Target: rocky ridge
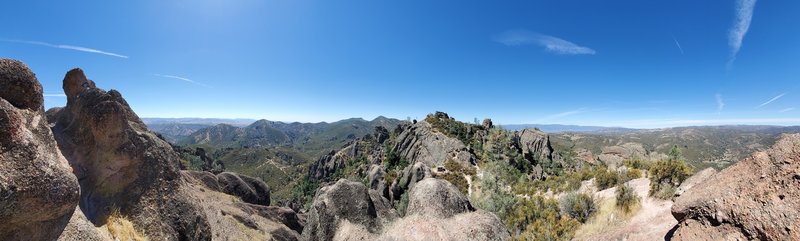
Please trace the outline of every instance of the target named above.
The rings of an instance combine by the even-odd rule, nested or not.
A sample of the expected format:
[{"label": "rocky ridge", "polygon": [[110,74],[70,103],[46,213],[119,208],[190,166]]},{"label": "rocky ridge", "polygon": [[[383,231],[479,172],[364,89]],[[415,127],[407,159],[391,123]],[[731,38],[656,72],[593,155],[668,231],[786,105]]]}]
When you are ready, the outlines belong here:
[{"label": "rocky ridge", "polygon": [[796,240],[800,239],[800,225],[797,221],[800,216],[800,157],[800,134],[783,135],[769,150],[754,153],[751,157],[745,159],[699,183],[676,198],[671,213],[679,222],[671,236],[672,240]]}]

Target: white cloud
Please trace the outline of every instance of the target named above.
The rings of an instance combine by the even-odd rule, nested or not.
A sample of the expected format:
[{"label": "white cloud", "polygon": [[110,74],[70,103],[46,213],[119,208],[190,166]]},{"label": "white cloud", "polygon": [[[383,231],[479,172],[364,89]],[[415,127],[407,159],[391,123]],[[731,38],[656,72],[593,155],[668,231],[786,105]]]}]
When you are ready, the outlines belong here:
[{"label": "white cloud", "polygon": [[682,55],[685,55],[684,50],[683,51],[682,47],[678,41],[675,37],[674,34],[672,37],[676,45],[680,51]]},{"label": "white cloud", "polygon": [[53,44],[44,42],[36,41],[21,40],[7,39],[0,39],[0,41],[14,43],[19,43],[26,44],[43,46],[47,47],[63,49],[79,51],[83,52],[99,54],[127,59],[129,57],[124,55],[108,52],[86,47],[77,46],[69,45]]},{"label": "white cloud", "polygon": [[792,107],[789,107],[791,108],[786,108],[779,111],[781,113],[790,112],[788,111],[792,111],[796,108]]},{"label": "white cloud", "polygon": [[170,75],[154,74],[154,76],[166,78],[170,78],[180,80],[187,82],[204,87],[209,88],[211,87],[209,86],[204,84],[193,80],[188,78],[178,76]]},{"label": "white cloud", "polygon": [[660,128],[684,126],[724,125],[800,125],[800,118],[741,118],[737,119],[664,119],[642,120],[637,120],[625,121],[614,123],[606,123],[606,125],[613,126],[619,126],[633,128]]},{"label": "white cloud", "polygon": [[66,97],[66,95],[62,93],[44,93],[43,96],[46,97]]},{"label": "white cloud", "polygon": [[586,108],[582,108],[574,110],[559,113],[547,116],[539,121],[539,122],[543,122],[561,118],[573,115],[578,114],[585,112]]},{"label": "white cloud", "polygon": [[756,109],[760,108],[769,104],[779,99],[785,95],[787,94],[785,93],[781,93],[783,94],[780,94],[767,101],[756,107]]},{"label": "white cloud", "polygon": [[721,94],[716,94],[715,97],[717,105],[717,114],[721,113],[721,112],[724,108],[725,104],[723,98]]},{"label": "white cloud", "polygon": [[537,45],[543,47],[548,51],[556,54],[567,55],[580,55],[585,54],[592,55],[596,54],[596,51],[590,48],[578,45],[569,41],[552,36],[537,33],[524,30],[514,30],[512,31],[508,31],[493,38],[494,41],[508,46]]},{"label": "white cloud", "polygon": [[757,0],[737,0],[736,7],[736,18],[734,24],[729,31],[729,45],[731,49],[731,54],[729,62],[729,67],[735,59],[742,45],[743,40],[750,27],[754,9]]}]

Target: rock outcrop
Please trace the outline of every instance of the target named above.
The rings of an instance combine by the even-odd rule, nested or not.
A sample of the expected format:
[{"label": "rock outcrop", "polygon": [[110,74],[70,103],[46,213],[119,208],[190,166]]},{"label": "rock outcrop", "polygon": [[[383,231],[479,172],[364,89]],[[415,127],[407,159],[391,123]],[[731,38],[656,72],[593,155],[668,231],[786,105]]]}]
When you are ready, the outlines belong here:
[{"label": "rock outcrop", "polygon": [[0,240],[55,240],[65,228],[78,203],[80,192],[78,182],[69,164],[59,151],[50,129],[47,124],[43,106],[42,87],[31,70],[24,64],[16,60],[0,59],[0,221]]},{"label": "rock outcrop", "polygon": [[525,159],[538,162],[543,161],[552,160],[554,152],[549,139],[549,136],[543,132],[533,129],[525,129],[517,133],[517,136],[520,148]]},{"label": "rock outcrop", "polygon": [[341,232],[340,227],[344,222],[364,228],[365,233],[357,233],[355,232],[351,235],[366,235],[380,232],[385,224],[397,218],[397,215],[385,199],[378,195],[369,193],[375,191],[367,189],[363,184],[342,179],[332,185],[327,186],[318,190],[308,214],[308,222],[302,234],[303,240],[332,240],[337,234],[337,232]]},{"label": "rock outcrop", "polygon": [[185,196],[179,194],[180,190],[179,158],[170,145],[150,132],[117,91],[106,91],[96,88],[93,81],[88,80],[81,69],[73,69],[66,74],[63,85],[67,100],[67,106],[52,114],[53,131],[62,153],[73,167],[74,172],[80,183],[82,193],[80,207],[89,220],[98,225],[102,225],[112,213],[117,211],[123,215],[131,217],[134,224],[143,228],[144,235],[154,239],[192,239],[199,240],[210,239],[211,233],[205,218],[196,215],[199,211]]},{"label": "rock outcrop", "polygon": [[422,163],[428,166],[442,166],[446,160],[453,160],[466,165],[476,163],[477,159],[468,149],[467,146],[458,139],[449,137],[444,134],[434,130],[431,124],[426,121],[422,121],[409,126],[399,133],[392,149],[411,163]]},{"label": "rock outcrop", "polygon": [[322,188],[316,195],[312,209],[309,213],[308,224],[303,233],[303,240],[509,240],[509,235],[503,224],[494,214],[473,208],[466,197],[458,191],[456,187],[446,181],[433,178],[427,178],[417,183],[410,193],[407,215],[402,218],[398,218],[385,199],[372,190],[368,190],[363,184],[342,179],[333,185]]},{"label": "rock outcrop", "polygon": [[224,172],[217,175],[217,178],[222,191],[228,194],[239,197],[245,202],[253,204],[262,205],[266,206],[270,205],[270,188],[262,180],[234,173]]},{"label": "rock outcrop", "polygon": [[679,222],[674,231],[668,238],[676,240],[800,240],[800,187],[800,137],[800,133],[783,136],[770,150],[758,152],[711,177],[707,180],[696,185],[675,199],[675,203],[672,208],[672,214]]}]

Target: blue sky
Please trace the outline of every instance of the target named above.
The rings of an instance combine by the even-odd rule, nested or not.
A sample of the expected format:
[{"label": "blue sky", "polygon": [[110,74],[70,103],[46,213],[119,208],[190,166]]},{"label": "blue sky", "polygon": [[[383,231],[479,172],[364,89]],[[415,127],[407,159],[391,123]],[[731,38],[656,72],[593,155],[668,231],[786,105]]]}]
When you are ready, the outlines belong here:
[{"label": "blue sky", "polygon": [[60,85],[65,72],[79,66],[102,88],[119,90],[139,115],[145,117],[200,117],[251,118],[303,122],[332,121],[352,117],[372,118],[381,115],[398,118],[423,118],[426,113],[442,110],[463,121],[489,117],[502,124],[547,123],[637,127],[732,124],[800,125],[800,27],[800,2],[739,0],[715,1],[548,1],[343,1],[169,0],[118,1],[30,1],[5,2],[0,37],[0,57],[20,59],[32,68],[45,87],[47,107],[65,105]]}]

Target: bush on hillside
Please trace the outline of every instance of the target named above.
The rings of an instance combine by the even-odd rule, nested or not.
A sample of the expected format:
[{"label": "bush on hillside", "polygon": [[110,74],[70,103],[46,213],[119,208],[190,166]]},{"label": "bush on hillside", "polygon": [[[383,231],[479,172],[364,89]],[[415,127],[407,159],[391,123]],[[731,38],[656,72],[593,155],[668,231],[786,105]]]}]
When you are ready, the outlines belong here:
[{"label": "bush on hillside", "polygon": [[615,194],[616,202],[616,206],[622,210],[626,213],[628,213],[633,210],[634,207],[639,204],[640,198],[632,187],[626,184],[621,184],[617,186]]},{"label": "bush on hillside", "polygon": [[581,223],[576,220],[560,213],[559,204],[556,200],[536,195],[526,199],[521,199],[511,212],[505,222],[511,233],[514,240],[570,240]]},{"label": "bush on hillside", "polygon": [[605,168],[598,168],[595,173],[595,183],[598,190],[604,190],[613,187],[621,182],[621,177],[617,171],[609,170]]},{"label": "bush on hillside", "polygon": [[573,192],[567,194],[563,196],[560,203],[561,207],[561,212],[577,220],[582,223],[585,223],[597,209],[596,204],[594,198],[590,195],[583,193]]},{"label": "bush on hillside", "polygon": [[638,169],[629,169],[625,171],[624,171],[621,176],[622,176],[623,182],[626,182],[635,179],[641,178],[642,176],[642,174],[640,170]]},{"label": "bush on hillside", "polygon": [[649,195],[652,196],[663,199],[670,199],[679,185],[691,175],[692,169],[686,164],[685,160],[681,155],[680,149],[675,146],[670,152],[670,159],[658,161],[652,164],[649,170],[651,185],[651,189]]}]

